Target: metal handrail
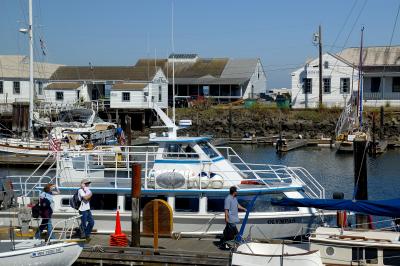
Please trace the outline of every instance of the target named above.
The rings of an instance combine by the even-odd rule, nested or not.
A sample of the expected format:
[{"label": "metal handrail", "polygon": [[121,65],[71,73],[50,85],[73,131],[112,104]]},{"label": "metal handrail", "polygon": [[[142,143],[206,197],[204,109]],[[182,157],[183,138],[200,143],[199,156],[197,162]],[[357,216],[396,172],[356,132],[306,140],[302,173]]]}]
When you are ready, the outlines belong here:
[{"label": "metal handrail", "polygon": [[[51,231],[48,235],[48,238],[46,242],[46,245],[49,245],[51,240],[51,238],[55,231],[57,226],[63,223],[64,224],[61,230],[58,240],[67,239],[72,239],[72,236],[75,225],[79,225],[79,222],[76,221],[83,215],[77,215],[67,219],[59,221],[53,225],[53,227]],[[72,221],[71,225],[67,224]],[[69,233],[69,238],[68,236]],[[64,238],[62,237],[65,236]]]}]

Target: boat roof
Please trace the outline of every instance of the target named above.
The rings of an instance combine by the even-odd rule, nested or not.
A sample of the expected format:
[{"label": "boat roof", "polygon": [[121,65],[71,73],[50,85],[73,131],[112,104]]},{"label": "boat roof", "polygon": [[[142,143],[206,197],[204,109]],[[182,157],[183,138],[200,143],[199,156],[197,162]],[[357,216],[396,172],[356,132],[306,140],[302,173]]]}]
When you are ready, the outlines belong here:
[{"label": "boat roof", "polygon": [[149,139],[150,142],[156,142],[160,143],[165,142],[170,142],[177,143],[175,142],[186,143],[197,143],[203,141],[208,141],[212,138],[208,137],[178,137],[174,138],[168,137],[157,137]]}]

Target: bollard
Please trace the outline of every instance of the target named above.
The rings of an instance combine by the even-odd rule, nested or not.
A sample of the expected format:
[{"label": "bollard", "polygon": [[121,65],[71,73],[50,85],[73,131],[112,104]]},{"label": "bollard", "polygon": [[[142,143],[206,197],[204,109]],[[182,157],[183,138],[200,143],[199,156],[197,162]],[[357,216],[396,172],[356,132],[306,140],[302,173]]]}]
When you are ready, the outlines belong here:
[{"label": "bollard", "polygon": [[[366,161],[367,159],[366,151],[367,145],[367,141],[364,137],[360,136],[356,136],[353,142],[354,148],[354,187],[355,191],[354,200],[368,200],[368,190],[367,169]],[[363,214],[356,214],[356,220],[357,228],[368,228],[368,216]]]},{"label": "bollard", "polygon": [[140,247],[140,208],[141,186],[141,165],[135,162],[132,166],[132,181],[131,196],[132,200],[131,221],[131,247]]}]

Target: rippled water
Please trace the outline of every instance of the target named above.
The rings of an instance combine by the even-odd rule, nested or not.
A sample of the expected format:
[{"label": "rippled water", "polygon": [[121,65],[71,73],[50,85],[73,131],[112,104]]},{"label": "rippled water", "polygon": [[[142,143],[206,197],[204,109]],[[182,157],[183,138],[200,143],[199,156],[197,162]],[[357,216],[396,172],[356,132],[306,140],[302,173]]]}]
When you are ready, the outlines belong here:
[{"label": "rippled water", "polygon": [[[354,173],[353,154],[337,154],[334,149],[323,147],[310,147],[294,150],[282,155],[277,154],[274,147],[270,146],[242,145],[234,145],[233,147],[246,161],[250,162],[276,164],[282,164],[290,166],[300,166],[305,168],[325,187],[327,197],[332,197],[332,192],[344,192],[346,198],[352,198],[354,181]],[[368,157],[367,161],[368,167],[368,187],[369,199],[379,199],[400,198],[400,150],[389,150],[385,153],[375,158]]]}]

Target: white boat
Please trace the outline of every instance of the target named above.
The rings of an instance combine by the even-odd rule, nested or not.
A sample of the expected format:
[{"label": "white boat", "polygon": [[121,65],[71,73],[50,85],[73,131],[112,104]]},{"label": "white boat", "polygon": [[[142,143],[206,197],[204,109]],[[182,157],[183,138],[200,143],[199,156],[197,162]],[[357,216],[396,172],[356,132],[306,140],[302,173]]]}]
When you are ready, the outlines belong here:
[{"label": "white boat", "polygon": [[[1,265],[16,266],[34,265],[53,266],[57,266],[72,265],[78,258],[83,248],[82,241],[72,238],[74,230],[79,225],[78,222],[80,215],[78,215],[58,222],[54,224],[54,228],[58,228],[59,232],[55,235],[55,229],[49,233],[49,236],[47,240],[37,239],[24,239],[0,240],[0,259]],[[22,222],[20,232],[25,229],[25,221],[32,225],[33,220],[29,217],[29,221],[24,218],[24,222]]]},{"label": "white boat", "polygon": [[284,244],[278,244],[262,243],[250,242],[241,244],[232,254],[231,265],[234,266],[257,266],[261,265],[282,266],[323,266],[321,259],[319,250],[307,250],[304,245]]},{"label": "white boat", "polygon": [[385,231],[361,229],[333,228],[319,227],[310,237],[310,248],[315,249],[320,251],[323,263],[327,265],[400,265],[400,240],[399,242],[400,233],[393,231]]},{"label": "white boat", "polygon": [[30,265],[53,266],[65,266],[72,265],[78,258],[82,250],[82,246],[76,242],[62,242],[50,244],[44,244],[39,240],[20,240],[10,241],[0,240],[0,261],[2,265],[13,266],[26,266]]},{"label": "white boat", "polygon": [[[281,165],[255,164],[247,163],[230,147],[213,147],[207,137],[180,137],[176,135],[178,128],[154,103],[154,108],[167,126],[168,132],[159,137],[152,133],[149,140],[154,144],[146,146],[105,147],[97,147],[91,151],[71,151],[58,153],[56,162],[42,175],[20,176],[8,177],[14,181],[14,188],[20,196],[25,198],[23,202],[29,202],[46,183],[55,182],[62,194],[54,196],[55,205],[53,219],[63,219],[77,212],[69,206],[69,199],[79,186],[82,179],[87,178],[91,180],[91,189],[94,194],[91,205],[97,231],[111,233],[114,229],[115,210],[119,208],[123,230],[129,230],[131,222],[130,199],[131,188],[132,164],[137,163],[142,165],[142,178],[141,199],[142,205],[155,198],[165,199],[173,210],[173,233],[199,235],[220,235],[225,227],[223,203],[231,186],[238,186],[239,202],[243,205],[247,205],[255,194],[259,195],[253,211],[250,215],[245,234],[250,235],[254,238],[285,238],[304,235],[328,219],[334,217],[336,213],[322,212],[312,208],[283,207],[271,205],[271,200],[285,197],[296,198],[325,198],[325,190],[306,169],[299,167],[289,167]],[[2,211],[0,216],[10,216],[10,212]],[[243,219],[245,213],[240,213],[239,217]]]}]

